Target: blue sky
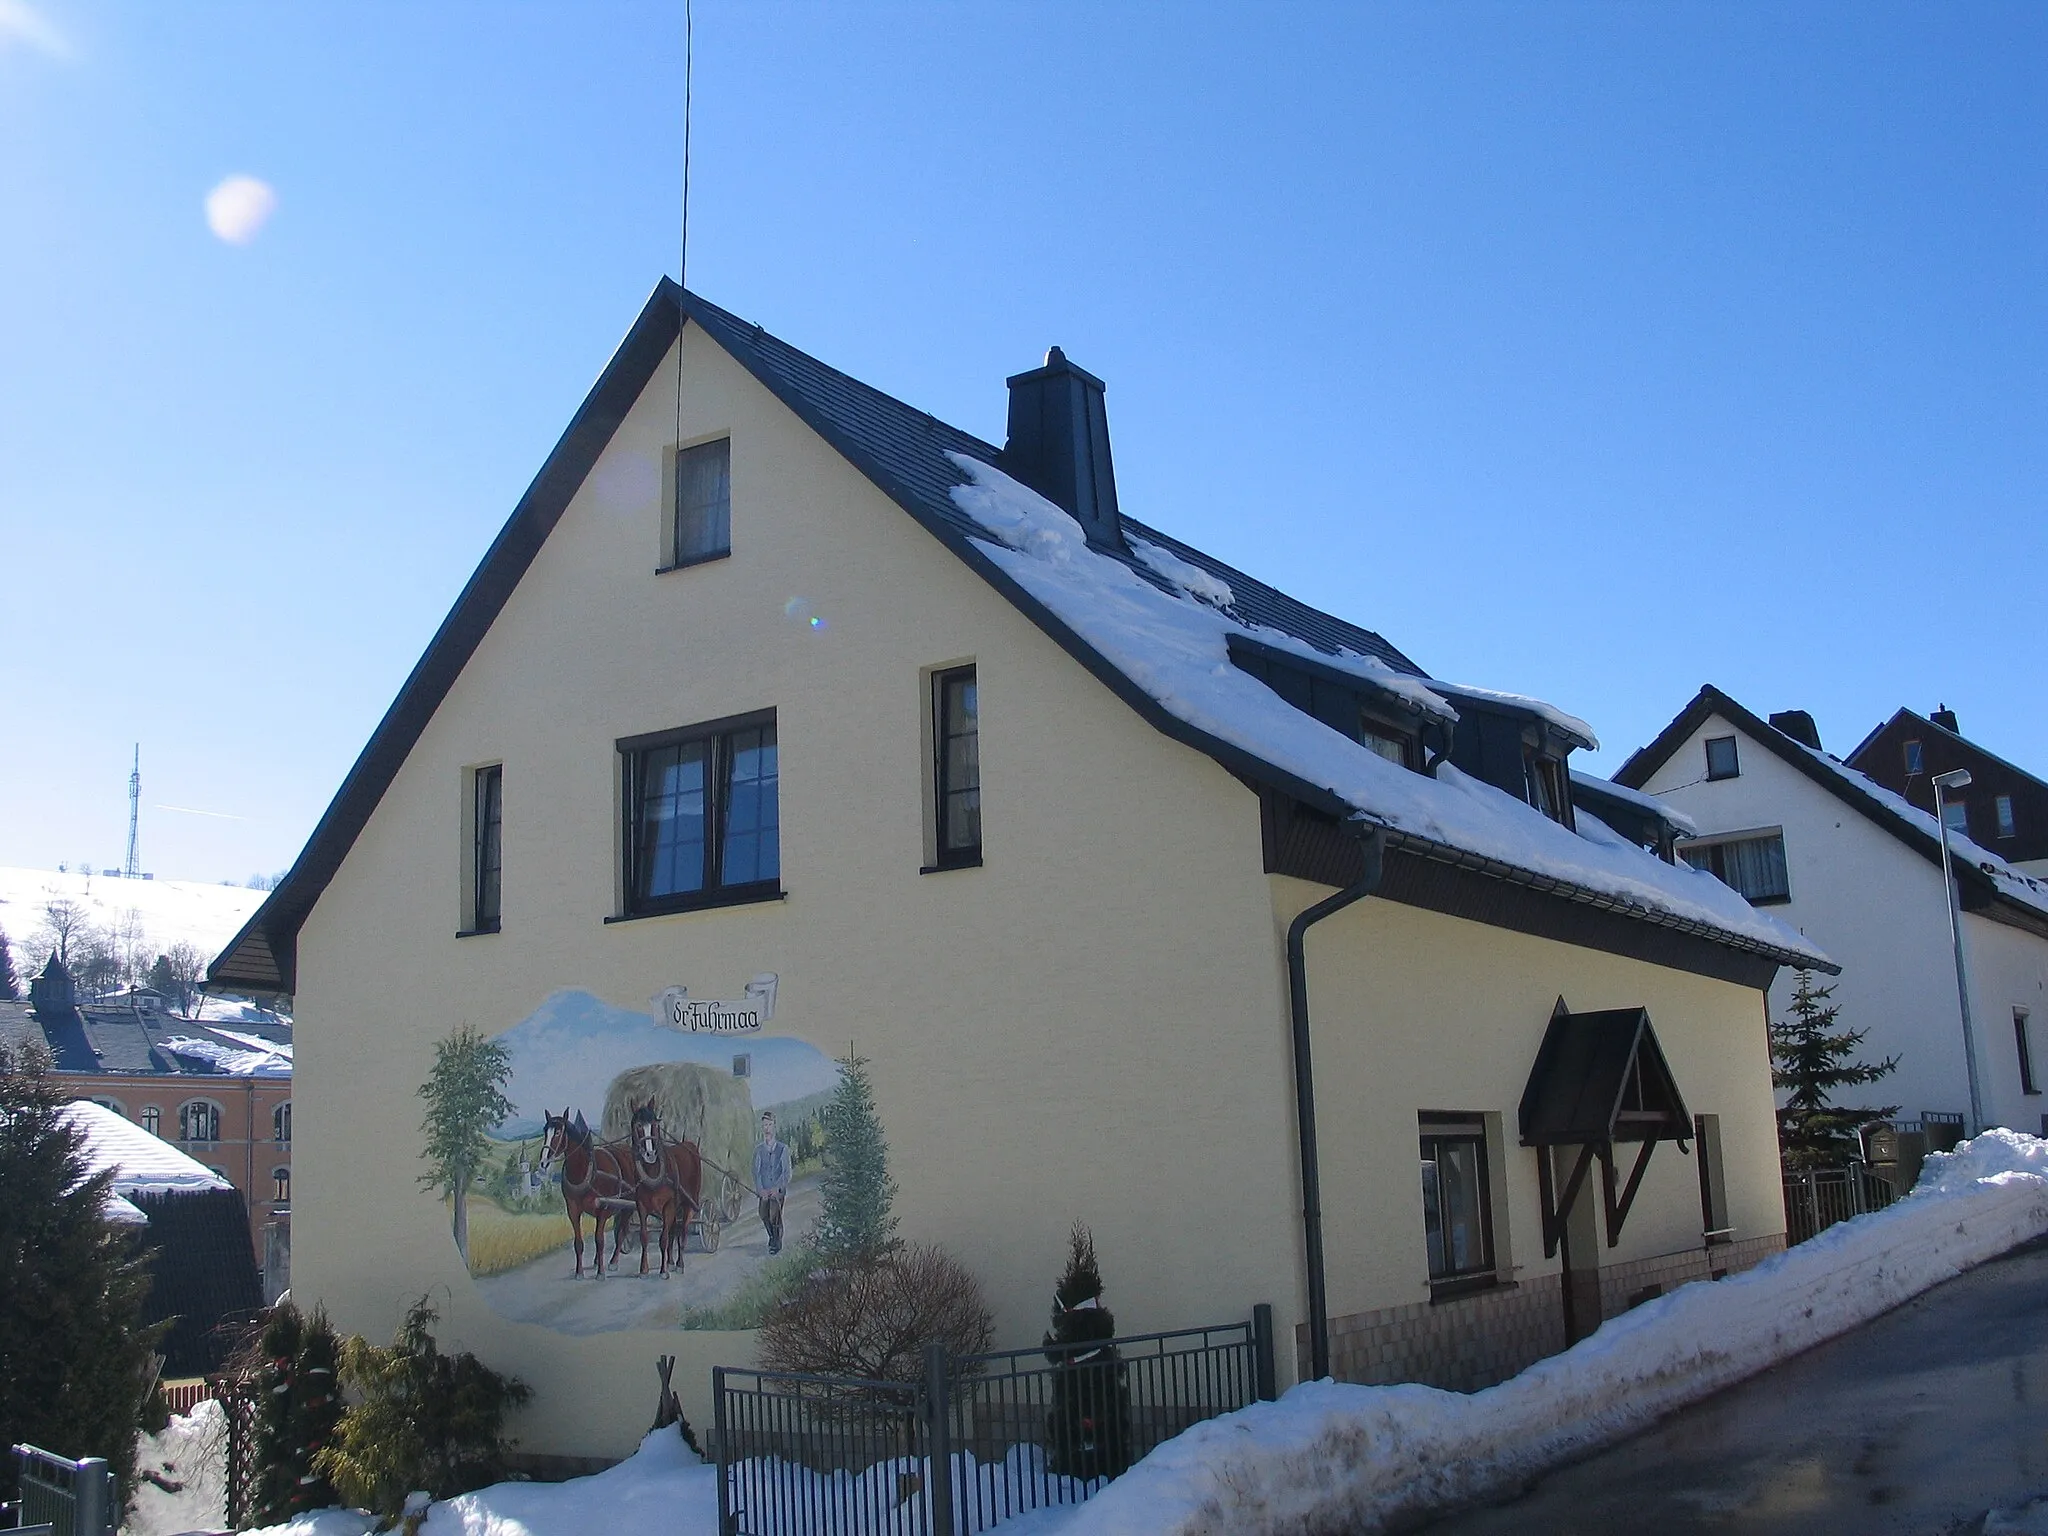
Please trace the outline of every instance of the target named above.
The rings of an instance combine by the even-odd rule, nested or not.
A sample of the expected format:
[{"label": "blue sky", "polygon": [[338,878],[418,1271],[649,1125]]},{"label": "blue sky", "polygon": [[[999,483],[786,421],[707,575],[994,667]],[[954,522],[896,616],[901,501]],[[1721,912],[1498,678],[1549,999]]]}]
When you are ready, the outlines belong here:
[{"label": "blue sky", "polygon": [[[1710,679],[1761,711],[1804,706],[1839,751],[1899,705],[1956,707],[1966,733],[2021,763],[2048,769],[2041,606],[2048,452],[2048,10],[2035,5],[1574,6],[830,5],[700,0],[691,283],[706,295],[934,414],[1000,439],[1005,378],[1057,343],[1106,381],[1124,508],[1392,639],[1438,675],[1543,695],[1595,722],[1610,770]],[[143,863],[163,877],[240,879],[287,865],[486,545],[677,247],[682,5],[118,4],[0,1],[0,664],[11,749],[0,753],[0,864],[119,863],[130,743],[144,744]],[[273,187],[275,213],[242,245],[210,233],[203,201],[232,174]]]}]

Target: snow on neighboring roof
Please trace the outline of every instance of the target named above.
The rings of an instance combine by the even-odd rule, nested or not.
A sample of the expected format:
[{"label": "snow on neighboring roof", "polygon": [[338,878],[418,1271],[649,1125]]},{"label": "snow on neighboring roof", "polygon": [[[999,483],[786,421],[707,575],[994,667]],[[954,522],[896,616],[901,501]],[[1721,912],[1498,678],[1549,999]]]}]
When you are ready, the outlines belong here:
[{"label": "snow on neighboring roof", "polygon": [[[1585,836],[1575,833],[1504,792],[1442,763],[1433,778],[1391,762],[1294,707],[1229,659],[1228,635],[1253,631],[1203,602],[1163,592],[1119,561],[1089,548],[1079,524],[1061,509],[992,466],[958,453],[950,456],[972,481],[951,491],[956,504],[991,536],[978,542],[988,557],[1152,699],[1184,723],[1330,793],[1368,820],[1394,831],[1605,897],[1618,906],[1706,928],[1775,953],[1831,964],[1822,949],[1757,908],[1709,873],[1664,863],[1588,816]],[[1434,685],[1387,670],[1368,673],[1375,682],[1404,681],[1427,693]],[[1276,644],[1274,632],[1260,629],[1254,638]]]},{"label": "snow on neighboring roof", "polygon": [[1599,743],[1589,723],[1544,701],[1527,696],[1432,679],[1430,686],[1451,699],[1464,698],[1476,703],[1490,703],[1535,715],[1587,750],[1598,750]]},{"label": "snow on neighboring roof", "polygon": [[[1990,878],[1999,894],[2048,915],[2048,883],[2023,873],[1961,833],[1950,829],[1948,839],[1955,862],[1971,865]],[[1933,840],[1939,840],[1942,828],[1935,817],[1842,761],[1787,736],[1793,746],[1858,792]]]},{"label": "snow on neighboring roof", "polygon": [[147,1225],[149,1218],[140,1208],[116,1192],[109,1190],[102,1206],[102,1217],[113,1225],[125,1226]]},{"label": "snow on neighboring roof", "polygon": [[1218,608],[1227,608],[1235,602],[1235,595],[1226,581],[1180,558],[1164,548],[1135,537],[1129,537],[1126,542],[1140,561],[1162,578],[1198,600]]},{"label": "snow on neighboring roof", "polygon": [[1612,780],[1574,769],[1570,776],[1574,784],[1634,805],[1648,813],[1659,817],[1687,836],[1697,836],[1699,829],[1693,818],[1672,804],[1654,795],[1622,785]]},{"label": "snow on neighboring roof", "polygon": [[230,1046],[219,1041],[184,1035],[167,1036],[157,1041],[161,1050],[210,1063],[216,1072],[230,1076],[290,1076],[293,1064],[290,1045],[265,1041],[260,1038],[212,1029],[210,1033],[225,1035],[237,1044]]},{"label": "snow on neighboring roof", "polygon": [[111,1110],[90,1102],[80,1101],[64,1106],[58,1114],[84,1134],[84,1156],[91,1172],[114,1168],[113,1189],[123,1196],[232,1188],[231,1184],[183,1152]]}]

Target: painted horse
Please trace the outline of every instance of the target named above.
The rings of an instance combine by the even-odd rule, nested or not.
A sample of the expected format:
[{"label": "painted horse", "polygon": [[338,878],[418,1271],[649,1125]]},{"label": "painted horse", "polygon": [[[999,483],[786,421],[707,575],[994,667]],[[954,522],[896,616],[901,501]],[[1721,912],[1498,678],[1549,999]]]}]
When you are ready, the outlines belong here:
[{"label": "painted horse", "polygon": [[574,1243],[576,1279],[582,1277],[584,1245],[582,1223],[586,1214],[594,1218],[594,1265],[596,1278],[603,1279],[606,1219],[615,1219],[618,1230],[625,1226],[625,1214],[637,1207],[637,1177],[630,1154],[617,1147],[597,1142],[580,1112],[572,1118],[567,1106],[560,1116],[546,1113],[541,1175],[559,1161],[562,1171],[561,1186]]},{"label": "painted horse", "polygon": [[[672,1254],[678,1274],[683,1268],[687,1229],[701,1202],[702,1164],[698,1147],[686,1139],[669,1140],[662,1131],[656,1104],[652,1101],[633,1107],[628,1140],[635,1183],[634,1194],[639,1226],[642,1274],[648,1271],[648,1222],[654,1219],[660,1245],[662,1275],[667,1275]],[[624,1221],[620,1221],[616,1234],[622,1242]]]}]

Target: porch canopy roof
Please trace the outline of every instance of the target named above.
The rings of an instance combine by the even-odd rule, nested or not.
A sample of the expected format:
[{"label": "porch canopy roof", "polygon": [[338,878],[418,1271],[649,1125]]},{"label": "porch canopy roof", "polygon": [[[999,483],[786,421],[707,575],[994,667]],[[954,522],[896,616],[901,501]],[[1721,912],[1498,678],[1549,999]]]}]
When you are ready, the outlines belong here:
[{"label": "porch canopy roof", "polygon": [[[1565,1236],[1566,1214],[1573,1208],[1593,1164],[1598,1162],[1608,1246],[1615,1247],[1657,1141],[1674,1140],[1684,1152],[1694,1124],[1663,1054],[1646,1009],[1639,1007],[1574,1014],[1558,999],[1519,1105],[1521,1143],[1537,1149],[1546,1258],[1554,1254]],[[1579,1150],[1561,1190],[1557,1189],[1550,1148],[1578,1146]],[[1618,1141],[1638,1144],[1638,1151],[1625,1185],[1618,1187],[1614,1148]]]},{"label": "porch canopy roof", "polygon": [[1639,1007],[1572,1014],[1560,998],[1538,1052],[1518,1109],[1522,1144],[1536,1147],[1664,1140],[1688,1141],[1693,1133],[1693,1122],[1660,1046],[1646,1009]]}]

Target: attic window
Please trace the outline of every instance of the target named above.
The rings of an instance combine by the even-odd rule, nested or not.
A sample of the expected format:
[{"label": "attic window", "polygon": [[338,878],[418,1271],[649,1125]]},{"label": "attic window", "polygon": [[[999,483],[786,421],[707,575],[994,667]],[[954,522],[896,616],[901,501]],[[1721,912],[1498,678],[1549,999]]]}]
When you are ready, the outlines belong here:
[{"label": "attic window", "polygon": [[721,438],[678,450],[674,463],[673,538],[669,556],[670,569],[729,556],[730,552],[730,439]]},{"label": "attic window", "polygon": [[1731,735],[1717,738],[1710,738],[1705,741],[1707,771],[1706,775],[1709,780],[1720,780],[1739,776],[1740,771],[1736,736]]},{"label": "attic window", "polygon": [[1397,730],[1370,714],[1361,714],[1358,741],[1371,752],[1399,766],[1414,767],[1415,740],[1412,735]]},{"label": "attic window", "polygon": [[1571,822],[1564,766],[1561,759],[1533,751],[1525,751],[1524,763],[1528,802],[1547,818],[1568,826]]},{"label": "attic window", "polygon": [[1907,740],[1903,747],[1905,770],[1908,775],[1917,775],[1923,771],[1923,753],[1922,742],[1918,740]]}]

